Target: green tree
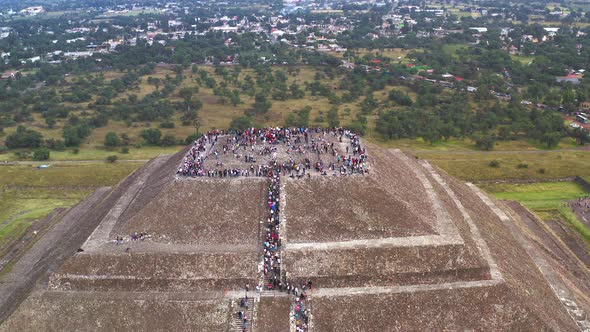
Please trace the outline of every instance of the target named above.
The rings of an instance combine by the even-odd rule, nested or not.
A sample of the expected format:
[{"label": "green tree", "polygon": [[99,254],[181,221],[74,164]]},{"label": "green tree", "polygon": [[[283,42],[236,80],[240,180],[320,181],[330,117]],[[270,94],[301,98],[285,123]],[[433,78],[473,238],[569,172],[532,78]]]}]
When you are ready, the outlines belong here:
[{"label": "green tree", "polygon": [[86,122],[78,122],[77,124],[64,127],[63,131],[63,135],[66,146],[79,146],[85,138],[89,136],[91,132],[91,129]]},{"label": "green tree", "polygon": [[340,124],[338,112],[338,108],[336,106],[332,106],[334,107],[331,107],[327,114],[328,122],[328,126],[332,128],[335,128],[340,126]]},{"label": "green tree", "polygon": [[45,123],[46,123],[49,129],[53,129],[55,126],[57,122],[54,117],[49,117],[45,119]]},{"label": "green tree", "polygon": [[413,103],[412,99],[408,96],[408,94],[395,89],[390,91],[389,95],[389,99],[392,101],[396,102],[398,105],[403,106],[411,106]]},{"label": "green tree", "polygon": [[542,142],[549,148],[556,147],[559,143],[560,140],[562,136],[562,134],[558,132],[549,132],[551,133],[546,133],[542,136],[541,141]]},{"label": "green tree", "polygon": [[144,129],[140,134],[140,136],[149,144],[154,145],[158,145],[160,142],[161,135],[162,135],[160,130],[155,128]]},{"label": "green tree", "polygon": [[35,148],[40,147],[43,140],[42,134],[38,132],[31,129],[27,129],[26,127],[21,125],[22,126],[18,126],[16,132],[7,136],[5,142],[6,147],[10,149],[23,148]]},{"label": "green tree", "polygon": [[231,103],[234,107],[241,103],[243,103],[242,102],[240,98],[240,94],[239,90],[235,89],[230,93],[230,101]]},{"label": "green tree", "polygon": [[365,114],[369,114],[378,107],[378,103],[374,98],[372,93],[369,93],[366,97],[361,104],[361,113],[367,115]]},{"label": "green tree", "polygon": [[188,87],[186,87],[181,89],[180,89],[178,93],[179,97],[186,101],[184,102],[188,102],[191,100],[193,93],[193,89]]},{"label": "green tree", "polygon": [[246,114],[249,116],[253,116],[257,115],[266,114],[271,107],[272,105],[270,101],[268,101],[266,95],[262,94],[263,93],[258,93],[255,97],[255,101],[253,105],[247,111],[246,109]]},{"label": "green tree", "polygon": [[576,142],[580,145],[585,145],[585,144],[590,142],[590,136],[589,131],[583,128],[574,128],[571,132],[571,136],[576,139]]},{"label": "green tree", "polygon": [[230,124],[230,129],[237,130],[245,130],[252,127],[253,126],[251,117],[246,116],[242,116],[232,119],[232,120]]},{"label": "green tree", "polygon": [[38,161],[47,160],[50,158],[50,153],[49,149],[45,148],[37,148],[33,153],[33,159]]},{"label": "green tree", "polygon": [[104,144],[107,147],[113,148],[118,146],[121,145],[121,141],[117,134],[114,132],[109,132],[105,135]]}]

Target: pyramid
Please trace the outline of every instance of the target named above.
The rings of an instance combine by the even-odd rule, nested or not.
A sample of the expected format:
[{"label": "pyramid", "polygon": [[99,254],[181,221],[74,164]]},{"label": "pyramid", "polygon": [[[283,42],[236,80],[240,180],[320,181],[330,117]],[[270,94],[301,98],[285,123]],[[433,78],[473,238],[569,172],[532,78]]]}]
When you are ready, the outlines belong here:
[{"label": "pyramid", "polygon": [[[306,293],[307,331],[406,331],[410,330],[561,331],[587,330],[588,301],[582,279],[569,278],[539,240],[535,242],[521,216],[503,203],[493,200],[475,186],[453,178],[435,166],[396,150],[365,143],[369,156],[367,173],[342,176],[330,173],[303,177],[281,175],[280,190],[280,278],[292,284],[314,283]],[[263,261],[264,223],[268,214],[266,201],[269,179],[263,176],[209,177],[185,177],[174,174],[191,147],[174,155],[156,157],[113,188],[104,189],[100,201],[87,205],[80,219],[93,219],[96,226],[81,245],[82,251],[72,254],[26,297],[0,327],[0,331],[81,330],[146,330],[243,331],[242,323],[235,316],[247,294],[248,331],[296,331],[294,296],[274,289],[268,291],[262,269]],[[228,155],[226,166],[239,167],[241,161]],[[146,236],[132,241],[126,238],[137,233]]]}]

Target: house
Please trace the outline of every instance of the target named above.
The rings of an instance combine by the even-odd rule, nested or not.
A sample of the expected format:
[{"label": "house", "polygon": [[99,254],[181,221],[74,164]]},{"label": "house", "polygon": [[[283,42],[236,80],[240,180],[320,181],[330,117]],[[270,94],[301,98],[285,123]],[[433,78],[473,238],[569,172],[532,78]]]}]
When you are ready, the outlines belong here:
[{"label": "house", "polygon": [[483,33],[487,32],[489,30],[485,27],[472,27],[468,29],[473,30],[474,30],[478,33],[480,34]]},{"label": "house", "polygon": [[211,30],[216,32],[219,31],[226,33],[228,33],[232,32],[237,33],[238,31],[238,27],[226,26],[220,26],[216,27],[212,27]]},{"label": "house", "polygon": [[281,30],[275,29],[273,29],[271,33],[272,36],[276,38],[278,37],[282,37],[286,32]]},{"label": "house", "polygon": [[522,35],[521,40],[521,42],[528,42],[537,43],[538,41],[539,40],[532,35]]},{"label": "house", "polygon": [[8,70],[4,72],[3,72],[0,78],[3,79],[16,79],[19,72],[20,71],[14,70]]},{"label": "house", "polygon": [[575,74],[568,74],[570,75],[563,76],[559,76],[555,77],[556,81],[556,82],[560,83],[565,82],[569,82],[573,84],[579,84],[580,82],[579,76]]},{"label": "house", "polygon": [[351,70],[355,69],[355,64],[351,62],[343,60],[341,66],[343,68]]},{"label": "house", "polygon": [[556,35],[560,28],[558,27],[545,27],[544,29],[548,34],[551,38],[552,37]]},{"label": "house", "polygon": [[36,15],[45,12],[44,8],[41,6],[34,6],[32,7],[28,7],[20,11],[22,14],[31,15]]},{"label": "house", "polygon": [[508,48],[508,50],[509,54],[514,55],[518,55],[520,53],[518,48],[516,46],[512,45]]}]

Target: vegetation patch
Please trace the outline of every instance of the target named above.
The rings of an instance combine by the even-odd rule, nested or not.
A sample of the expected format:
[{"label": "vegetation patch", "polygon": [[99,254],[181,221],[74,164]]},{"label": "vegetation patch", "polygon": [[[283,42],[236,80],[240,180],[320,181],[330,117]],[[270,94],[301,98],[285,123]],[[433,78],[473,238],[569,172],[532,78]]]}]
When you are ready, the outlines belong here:
[{"label": "vegetation patch", "polygon": [[[446,153],[435,151],[415,151],[414,155],[420,158],[425,159],[435,164],[453,176],[468,181],[506,180],[517,179],[554,179],[578,176],[590,176],[590,151],[561,151],[494,151],[490,152],[478,151],[450,151]],[[490,167],[489,163],[495,160],[499,162],[499,167]],[[528,164],[527,168],[517,166],[520,164]]]},{"label": "vegetation patch", "polygon": [[589,195],[580,185],[574,182],[544,182],[542,183],[518,184],[505,183],[485,184],[479,184],[480,187],[498,199],[505,200],[514,200],[518,201],[531,210],[548,209],[556,209],[562,206],[565,201],[573,200]]}]

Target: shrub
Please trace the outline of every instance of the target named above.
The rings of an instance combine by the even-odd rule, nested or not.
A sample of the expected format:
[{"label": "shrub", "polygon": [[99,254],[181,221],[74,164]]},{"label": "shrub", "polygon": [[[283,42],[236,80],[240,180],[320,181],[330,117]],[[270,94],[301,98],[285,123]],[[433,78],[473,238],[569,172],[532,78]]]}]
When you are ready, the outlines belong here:
[{"label": "shrub", "polygon": [[176,144],[176,139],[174,135],[167,134],[161,139],[160,144],[160,145],[165,146],[172,146]]},{"label": "shrub", "polygon": [[114,155],[109,155],[111,156],[106,157],[106,161],[110,163],[114,163],[118,160],[118,156]]},{"label": "shrub", "polygon": [[50,156],[50,152],[49,149],[45,148],[38,148],[40,149],[36,149],[33,153],[33,159],[38,161],[47,160],[48,160]]},{"label": "shrub", "polygon": [[193,143],[197,138],[198,137],[197,134],[191,134],[187,136],[184,141],[184,144],[188,145]]},{"label": "shrub", "polygon": [[174,122],[166,121],[168,122],[163,122],[160,124],[160,128],[175,128],[175,126]]},{"label": "shrub", "polygon": [[30,152],[28,151],[24,151],[18,151],[14,152],[15,155],[17,159],[29,159],[30,157]]},{"label": "shrub", "polygon": [[546,172],[547,171],[543,168],[542,168],[537,171],[541,174],[545,174]]},{"label": "shrub", "polygon": [[483,136],[485,137],[478,138],[476,141],[475,145],[477,149],[489,151],[493,149],[495,142],[493,138],[489,136]]},{"label": "shrub", "polygon": [[73,154],[78,154],[79,152],[79,148],[74,148],[72,151]]},{"label": "shrub", "polygon": [[121,153],[123,154],[127,154],[129,153],[129,149],[128,147],[125,147],[121,148]]},{"label": "shrub", "polygon": [[45,142],[45,147],[52,150],[62,151],[65,150],[65,144],[63,140],[55,139],[46,139]]},{"label": "shrub", "polygon": [[239,130],[244,130],[249,128],[252,127],[252,119],[249,117],[245,116],[241,116],[236,118],[233,118],[230,124],[230,129]]},{"label": "shrub", "polygon": [[517,166],[518,169],[521,169],[528,168],[528,164],[524,163],[519,163]]},{"label": "shrub", "polygon": [[491,161],[490,161],[488,165],[489,165],[489,167],[497,168],[500,167],[500,162],[497,160],[493,160]]}]

